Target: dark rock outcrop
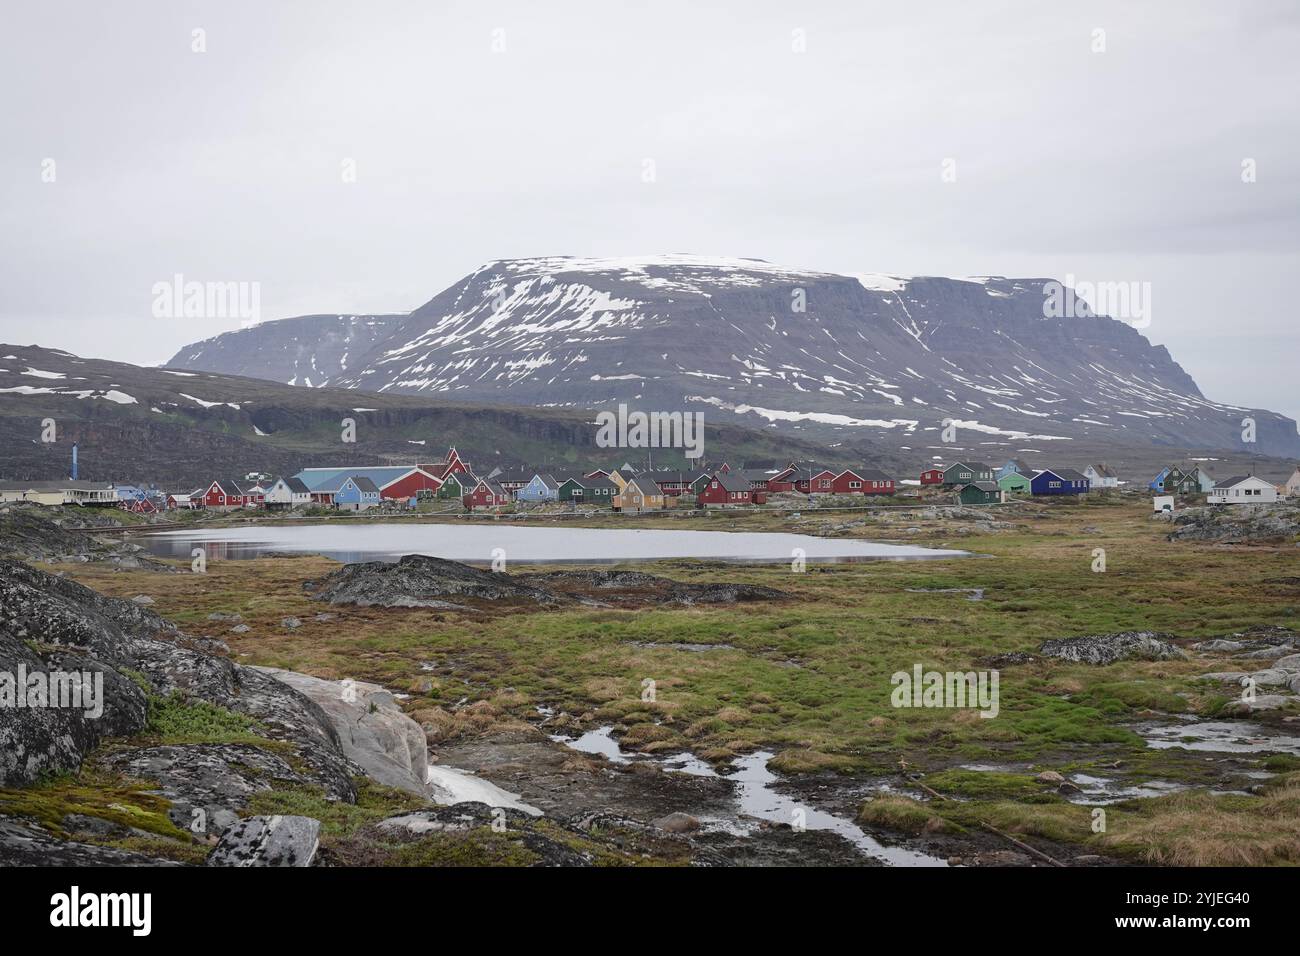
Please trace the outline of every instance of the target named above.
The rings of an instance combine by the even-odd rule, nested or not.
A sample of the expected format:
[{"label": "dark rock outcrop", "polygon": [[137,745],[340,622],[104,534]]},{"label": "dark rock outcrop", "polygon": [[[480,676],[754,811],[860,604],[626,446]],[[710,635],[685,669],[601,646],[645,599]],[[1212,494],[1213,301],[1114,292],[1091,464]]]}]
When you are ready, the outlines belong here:
[{"label": "dark rock outcrop", "polygon": [[1040,645],[1039,651],[1043,656],[1088,664],[1103,665],[1129,659],[1160,660],[1186,657],[1185,653],[1171,642],[1174,636],[1155,632],[1122,632],[1118,633],[1049,640]]},{"label": "dark rock outcrop", "polygon": [[458,606],[444,598],[474,599],[493,602],[522,601],[540,604],[564,603],[570,600],[550,591],[523,583],[507,574],[483,570],[445,559],[422,555],[405,555],[397,563],[369,562],[347,565],[323,580],[312,598],[334,604],[354,604],[360,606],[446,608]]}]

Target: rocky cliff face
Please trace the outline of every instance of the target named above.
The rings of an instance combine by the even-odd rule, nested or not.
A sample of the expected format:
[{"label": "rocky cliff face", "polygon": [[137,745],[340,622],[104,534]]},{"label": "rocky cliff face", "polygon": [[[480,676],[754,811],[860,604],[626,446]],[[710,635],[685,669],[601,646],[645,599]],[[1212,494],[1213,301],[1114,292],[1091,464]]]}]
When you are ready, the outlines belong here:
[{"label": "rocky cliff face", "polygon": [[[1050,318],[1051,279],[848,276],[788,269],[757,260],[664,256],[637,259],[543,258],[499,261],[483,266],[387,329],[366,356],[357,356],[326,384],[388,394],[409,393],[562,408],[609,408],[621,402],[648,410],[703,410],[709,417],[875,441],[894,448],[938,445],[944,420],[955,421],[968,440],[1015,447],[1053,443],[1241,448],[1242,417],[1256,419],[1256,452],[1294,455],[1300,448],[1295,422],[1274,413],[1209,402],[1163,347],[1152,345],[1132,326],[1079,309],[1073,317]],[[219,352],[184,357],[191,367],[229,370]],[[277,364],[272,377],[287,382],[294,370]]]},{"label": "rocky cliff face", "polygon": [[312,387],[346,375],[350,364],[367,355],[405,318],[406,314],[344,315],[329,314],[294,317],[220,335],[186,346],[167,365],[180,369],[200,369]]}]

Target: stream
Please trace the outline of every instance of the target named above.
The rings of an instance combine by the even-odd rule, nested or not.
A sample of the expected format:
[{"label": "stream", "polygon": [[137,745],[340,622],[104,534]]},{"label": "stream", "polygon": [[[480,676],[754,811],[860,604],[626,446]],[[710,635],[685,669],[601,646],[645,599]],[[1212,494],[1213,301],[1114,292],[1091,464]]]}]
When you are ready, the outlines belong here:
[{"label": "stream", "polygon": [[850,842],[864,855],[898,866],[948,866],[946,860],[921,852],[880,843],[849,818],[820,810],[776,789],[781,779],[767,767],[774,754],[760,751],[734,758],[731,772],[720,774],[711,766],[688,752],[659,758],[626,752],[613,737],[611,727],[606,726],[575,737],[552,735],[551,739],[579,752],[602,756],[614,763],[648,762],[657,764],[665,771],[720,778],[735,785],[734,809],[729,815],[701,814],[697,817],[705,827],[717,827],[741,836],[753,833],[762,822],[793,826],[797,823],[808,830],[829,831]]}]

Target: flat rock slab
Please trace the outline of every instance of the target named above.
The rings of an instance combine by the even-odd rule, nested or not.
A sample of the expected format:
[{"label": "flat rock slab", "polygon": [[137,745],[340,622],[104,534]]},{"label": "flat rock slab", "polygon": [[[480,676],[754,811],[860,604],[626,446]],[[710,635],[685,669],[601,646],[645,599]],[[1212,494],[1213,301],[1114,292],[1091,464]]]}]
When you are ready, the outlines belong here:
[{"label": "flat rock slab", "polygon": [[205,861],[207,866],[260,867],[304,867],[312,865],[319,847],[320,822],[311,817],[275,815],[250,817],[229,828],[222,837],[221,841]]},{"label": "flat rock slab", "polygon": [[1152,660],[1161,660],[1186,657],[1185,653],[1171,642],[1172,635],[1155,632],[1120,632],[1120,633],[1048,640],[1040,646],[1039,652],[1045,656],[1076,662],[1098,665],[1104,665],[1127,659]]}]

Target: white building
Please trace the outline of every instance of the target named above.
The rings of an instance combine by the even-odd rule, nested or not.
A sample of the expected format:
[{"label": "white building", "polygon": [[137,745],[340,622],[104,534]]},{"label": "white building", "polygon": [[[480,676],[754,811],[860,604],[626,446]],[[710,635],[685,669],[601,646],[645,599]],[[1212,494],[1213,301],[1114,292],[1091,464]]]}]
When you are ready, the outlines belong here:
[{"label": "white building", "polygon": [[1155,496],[1153,499],[1153,513],[1172,512],[1175,507],[1175,500],[1174,496]]},{"label": "white building", "polygon": [[1108,464],[1101,464],[1090,464],[1083,471],[1084,476],[1088,478],[1090,483],[1090,489],[1105,488],[1118,488],[1119,480],[1117,474]]},{"label": "white building", "polygon": [[1295,497],[1300,496],[1300,467],[1297,467],[1290,477],[1285,481],[1279,490],[1288,497]]},{"label": "white building", "polygon": [[311,492],[303,481],[296,477],[282,477],[277,480],[266,490],[263,501],[264,505],[268,507],[278,507],[293,508],[301,506],[305,507],[311,504]]},{"label": "white building", "polygon": [[1278,492],[1276,486],[1269,482],[1256,476],[1234,476],[1217,484],[1207,497],[1207,504],[1256,504],[1274,502],[1278,501]]}]

